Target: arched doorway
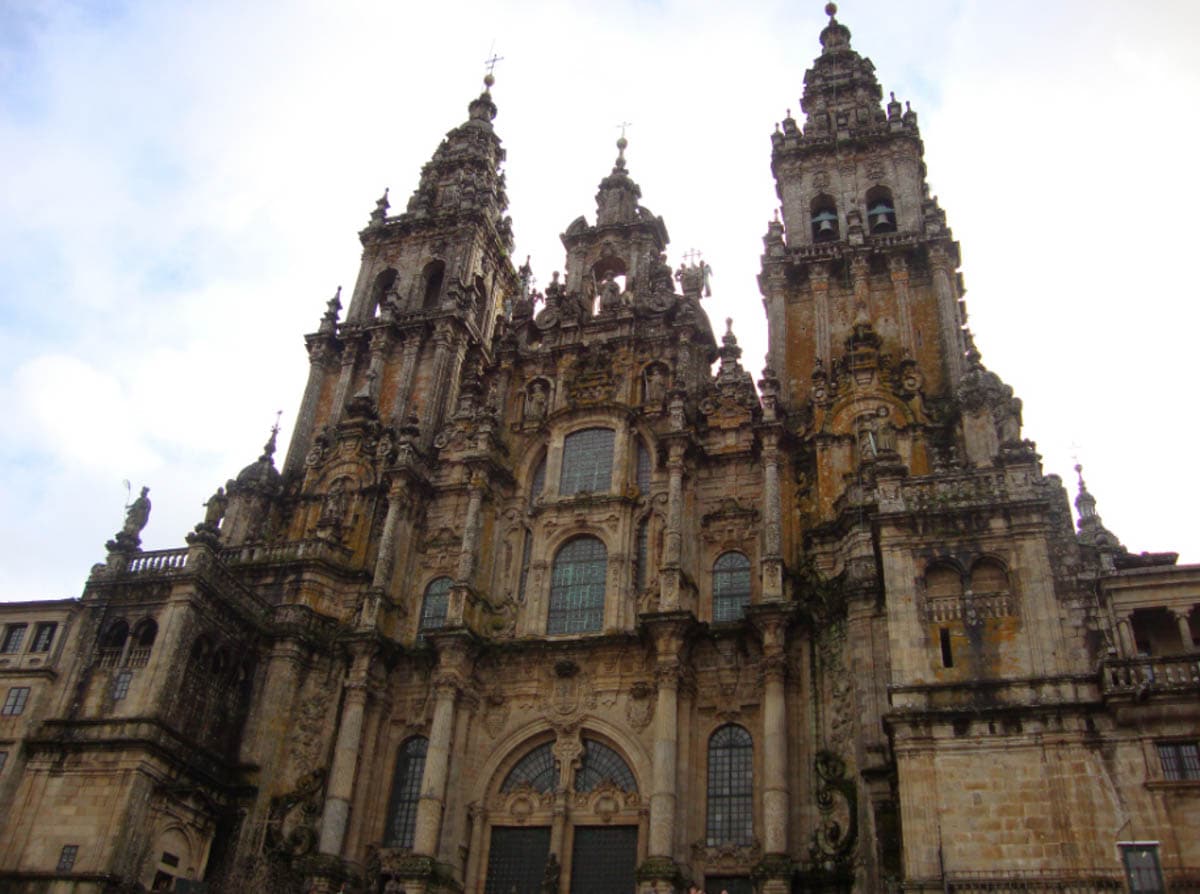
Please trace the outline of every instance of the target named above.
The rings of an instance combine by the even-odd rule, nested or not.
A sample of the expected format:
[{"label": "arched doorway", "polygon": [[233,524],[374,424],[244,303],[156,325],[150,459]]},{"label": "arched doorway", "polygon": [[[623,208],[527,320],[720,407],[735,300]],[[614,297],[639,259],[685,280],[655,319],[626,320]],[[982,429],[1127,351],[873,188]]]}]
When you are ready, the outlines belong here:
[{"label": "arched doorway", "polygon": [[487,894],[543,894],[547,889],[569,894],[634,894],[641,827],[644,817],[638,784],[628,762],[614,744],[589,731],[553,739],[532,740],[519,747],[502,766],[488,797],[487,817],[490,825],[483,883],[475,889]]}]

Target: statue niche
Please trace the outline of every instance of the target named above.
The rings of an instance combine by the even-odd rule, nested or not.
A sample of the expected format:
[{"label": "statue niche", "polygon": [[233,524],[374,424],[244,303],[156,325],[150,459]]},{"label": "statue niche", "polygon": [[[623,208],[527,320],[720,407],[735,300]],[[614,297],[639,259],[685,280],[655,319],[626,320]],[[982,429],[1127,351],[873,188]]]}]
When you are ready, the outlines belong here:
[{"label": "statue niche", "polygon": [[537,378],[532,380],[526,388],[523,415],[525,425],[538,425],[544,420],[549,411],[550,396],[551,390],[550,383],[545,378]]},{"label": "statue niche", "polygon": [[648,410],[661,408],[669,382],[669,370],[665,364],[658,362],[654,362],[645,367],[642,373],[642,404]]}]

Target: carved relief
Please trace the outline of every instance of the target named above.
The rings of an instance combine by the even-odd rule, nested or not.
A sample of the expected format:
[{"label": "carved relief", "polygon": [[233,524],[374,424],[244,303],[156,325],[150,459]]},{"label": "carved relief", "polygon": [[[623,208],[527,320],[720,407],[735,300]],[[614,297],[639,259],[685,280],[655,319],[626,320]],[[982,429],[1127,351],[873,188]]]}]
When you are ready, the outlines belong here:
[{"label": "carved relief", "polygon": [[629,723],[636,731],[641,732],[648,726],[654,714],[655,705],[654,688],[646,682],[638,682],[632,686],[626,701],[626,718]]}]

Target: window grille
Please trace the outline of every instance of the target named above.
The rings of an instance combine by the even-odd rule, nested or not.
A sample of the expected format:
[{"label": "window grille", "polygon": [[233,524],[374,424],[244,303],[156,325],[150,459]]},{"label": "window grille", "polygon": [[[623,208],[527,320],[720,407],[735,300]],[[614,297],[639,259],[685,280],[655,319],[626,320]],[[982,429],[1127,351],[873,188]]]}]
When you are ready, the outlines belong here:
[{"label": "window grille", "polygon": [[560,495],[569,495],[582,492],[607,493],[611,488],[614,443],[615,433],[612,429],[594,428],[575,432],[567,436],[564,441],[559,491]]},{"label": "window grille", "polygon": [[12,624],[7,627],[2,645],[0,645],[0,653],[10,654],[19,652],[24,639],[27,628],[27,624]]},{"label": "window grille", "polygon": [[710,737],[708,749],[707,842],[709,846],[728,844],[746,845],[753,841],[753,744],[750,735],[743,727],[731,724],[720,728]]},{"label": "window grille", "polygon": [[554,790],[557,784],[559,775],[551,743],[546,743],[529,752],[516,763],[505,779],[501,787],[501,793],[508,793],[523,785],[527,785],[536,791],[544,793]]},{"label": "window grille", "polygon": [[750,563],[747,557],[738,552],[729,552],[720,556],[714,565],[712,582],[713,592],[713,621],[718,622],[735,621],[742,617],[751,597]]},{"label": "window grille", "polygon": [[56,871],[61,873],[72,872],[78,853],[79,845],[64,845],[60,853]]},{"label": "window grille", "polygon": [[27,703],[30,691],[30,687],[11,687],[8,691],[4,704],[0,709],[0,716],[16,716],[22,714]]},{"label": "window grille", "polygon": [[1191,742],[1158,743],[1157,748],[1165,779],[1174,781],[1191,780],[1200,780],[1200,743]]},{"label": "window grille", "polygon": [[605,782],[611,782],[624,791],[629,792],[637,792],[637,785],[631,770],[618,753],[611,748],[595,740],[584,740],[584,755],[574,783],[574,791],[584,793],[592,791]]},{"label": "window grille", "polygon": [[411,848],[413,844],[418,803],[428,744],[428,740],[423,737],[415,737],[406,741],[398,750],[394,772],[385,841],[386,847]]},{"label": "window grille", "polygon": [[607,552],[604,544],[595,537],[579,537],[566,544],[556,556],[553,566],[547,627],[548,634],[588,633],[601,630],[603,622]]},{"label": "window grille", "polygon": [[113,682],[112,697],[114,701],[122,700],[127,696],[133,675],[132,671],[124,670],[117,673]]},{"label": "window grille", "polygon": [[448,577],[441,577],[430,583],[425,592],[419,624],[419,632],[439,629],[444,626],[447,618],[449,593],[452,585],[452,580]]}]

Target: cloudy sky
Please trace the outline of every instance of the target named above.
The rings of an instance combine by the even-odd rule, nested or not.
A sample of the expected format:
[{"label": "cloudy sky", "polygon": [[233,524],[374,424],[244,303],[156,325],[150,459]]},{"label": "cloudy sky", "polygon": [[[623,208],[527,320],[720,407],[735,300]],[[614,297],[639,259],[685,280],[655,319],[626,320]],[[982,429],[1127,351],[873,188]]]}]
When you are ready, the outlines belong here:
[{"label": "cloudy sky", "polygon": [[[528,254],[542,283],[563,261],[558,235],[580,212],[593,216],[595,187],[612,165],[618,122],[630,120],[628,160],[646,205],[667,220],[673,266],[688,248],[700,249],[714,269],[713,323],[731,315],[752,371],[761,368],[766,328],[755,281],[762,235],[776,205],[769,167],[769,133],[799,98],[804,70],[818,53],[823,2],[412,2],[405,0],[292,3],[8,0],[0,5],[0,454],[0,600],[74,596],[123,518],[127,481],[150,485],[154,511],[143,538],[146,549],[179,547],[212,490],[257,456],[279,409],[285,446],[308,368],[301,334],[312,331],[336,285],[353,286],[360,252],[356,234],[385,186],[401,209],[443,133],[463,120],[495,42],[497,129],[504,140],[518,258]],[[1026,435],[1037,441],[1047,469],[1071,481],[1078,456],[1106,523],[1133,550],[1178,550],[1184,561],[1200,561],[1194,517],[1198,410],[1182,405],[1196,374],[1192,354],[1200,320],[1191,235],[1200,222],[1192,176],[1200,134],[1200,3],[844,0],[839,14],[884,84],[919,112],[931,183],[962,246],[971,324],[986,362],[1024,398]]]}]

